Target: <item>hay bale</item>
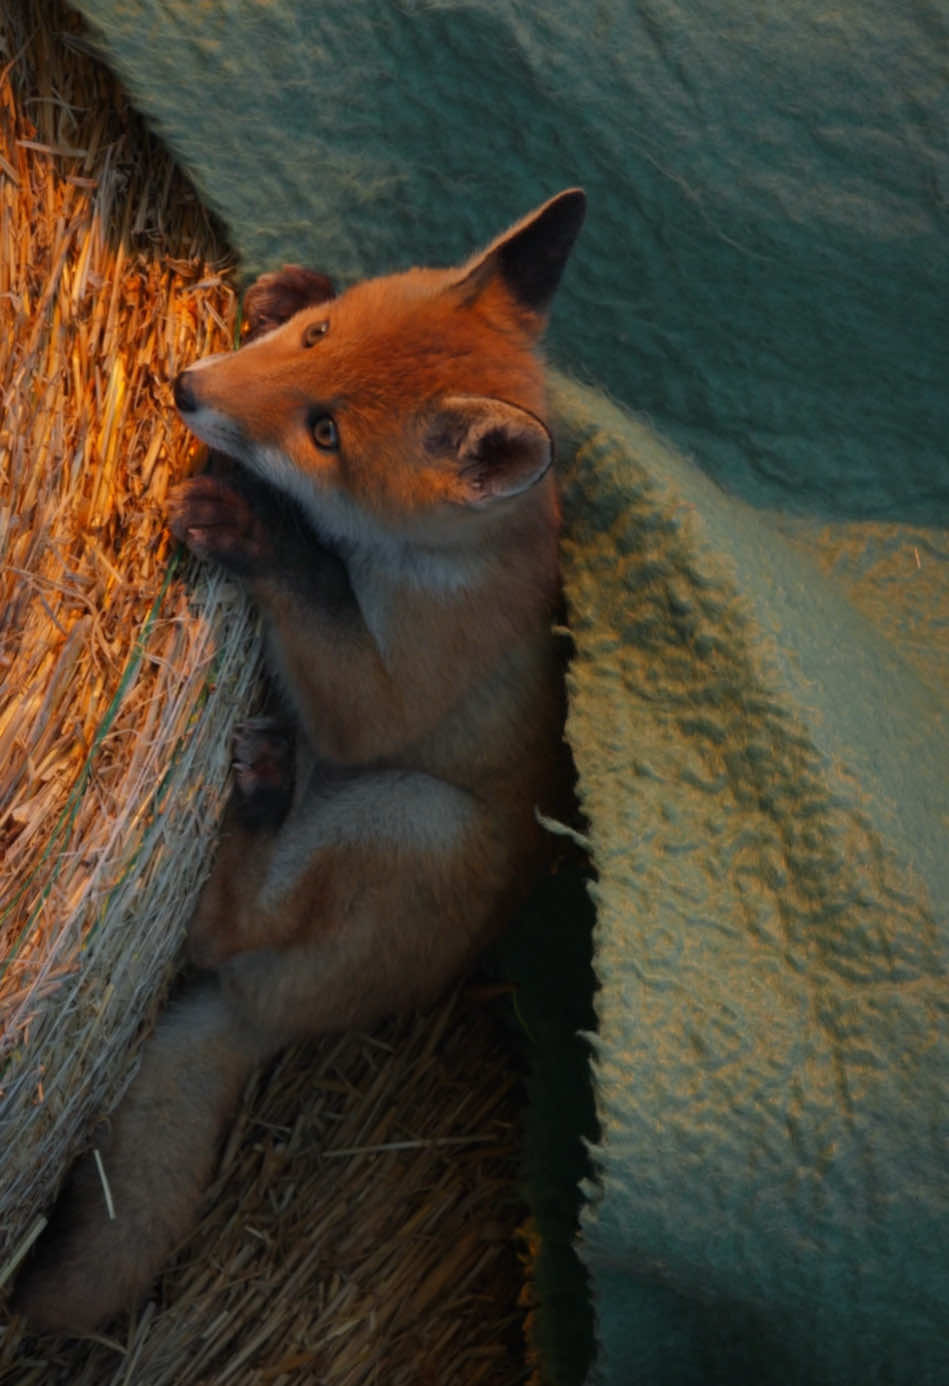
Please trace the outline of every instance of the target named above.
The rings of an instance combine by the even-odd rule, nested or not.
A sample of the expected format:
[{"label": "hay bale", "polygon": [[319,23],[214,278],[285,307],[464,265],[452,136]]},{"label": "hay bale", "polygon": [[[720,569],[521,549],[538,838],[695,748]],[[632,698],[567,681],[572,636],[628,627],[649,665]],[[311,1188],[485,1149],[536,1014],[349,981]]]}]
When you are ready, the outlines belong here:
[{"label": "hay bale", "polygon": [[[112,1106],[134,1070],[137,1048],[165,993],[213,842],[227,778],[230,724],[252,703],[259,672],[254,618],[233,583],[171,555],[162,517],[167,488],[191,467],[186,436],[170,408],[166,383],[182,365],[232,342],[236,309],[232,258],[191,187],[128,108],[112,79],[90,56],[76,18],[45,4],[8,5],[0,40],[0,373],[2,385],[0,549],[0,943],[0,1131],[5,1157],[0,1199],[0,1269],[8,1281],[94,1119]],[[249,1093],[205,1221],[147,1309],[129,1324],[127,1341],[28,1344],[14,1322],[0,1339],[0,1382],[378,1381],[512,1382],[523,1380],[513,1230],[519,1216],[510,1065],[483,1007],[453,1000],[437,1013],[291,1053]]]},{"label": "hay bale", "polygon": [[5,392],[0,451],[5,496],[0,632],[0,831],[2,838],[0,1021],[3,1067],[2,1137],[5,1151],[0,1256],[8,1256],[49,1198],[93,1111],[111,1103],[128,1075],[141,1022],[167,982],[213,835],[227,764],[227,722],[250,694],[256,678],[252,618],[236,590],[211,572],[182,583],[170,565],[162,511],[167,487],[187,467],[185,436],[168,406],[166,382],[179,366],[230,341],[235,299],[228,256],[191,189],[122,106],[97,67],[70,61],[70,50],[38,16],[14,9],[2,95],[4,161],[0,178],[0,375]]}]

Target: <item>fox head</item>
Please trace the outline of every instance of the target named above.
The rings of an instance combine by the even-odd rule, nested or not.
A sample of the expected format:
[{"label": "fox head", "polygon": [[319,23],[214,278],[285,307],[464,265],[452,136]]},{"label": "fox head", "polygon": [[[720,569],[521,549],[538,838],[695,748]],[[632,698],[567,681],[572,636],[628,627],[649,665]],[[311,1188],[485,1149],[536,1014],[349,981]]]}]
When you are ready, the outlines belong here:
[{"label": "fox head", "polygon": [[201,360],[176,378],[173,394],[181,416],[198,438],[244,463],[250,470],[294,497],[323,532],[358,543],[370,527],[411,540],[413,536],[450,541],[476,515],[510,509],[549,472],[553,446],[546,426],[543,369],[537,348],[551,300],[584,217],[586,197],[579,188],[561,192],[509,229],[468,262],[450,270],[416,269],[359,283],[334,299],[300,290],[307,305],[294,312],[294,286],[288,281],[277,317],[287,318],[235,352]]}]

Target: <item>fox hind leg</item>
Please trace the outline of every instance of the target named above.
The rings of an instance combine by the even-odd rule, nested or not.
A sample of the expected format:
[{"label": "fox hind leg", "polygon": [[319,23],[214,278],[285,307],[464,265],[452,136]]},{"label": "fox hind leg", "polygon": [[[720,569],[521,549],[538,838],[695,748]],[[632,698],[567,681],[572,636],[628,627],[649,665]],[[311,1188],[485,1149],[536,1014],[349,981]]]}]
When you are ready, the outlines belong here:
[{"label": "fox hind leg", "polygon": [[249,1075],[275,1048],[230,1002],[214,978],[188,985],[162,1016],[144,1048],[140,1071],[96,1142],[113,1201],[108,1208],[94,1156],[85,1154],[77,1163],[47,1229],[20,1278],[12,1301],[15,1311],[24,1313],[34,1328],[61,1333],[84,1333],[142,1299],[163,1265],[191,1229],[216,1162],[219,1142]]}]

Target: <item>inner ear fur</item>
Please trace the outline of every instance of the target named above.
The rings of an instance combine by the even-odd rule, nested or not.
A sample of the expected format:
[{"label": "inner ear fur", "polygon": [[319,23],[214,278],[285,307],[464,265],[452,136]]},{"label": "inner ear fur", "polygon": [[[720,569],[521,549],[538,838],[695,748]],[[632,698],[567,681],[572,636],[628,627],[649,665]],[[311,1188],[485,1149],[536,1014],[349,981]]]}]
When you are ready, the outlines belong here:
[{"label": "inner ear fur", "polygon": [[518,495],[536,484],[548,470],[553,460],[553,443],[549,430],[539,418],[525,409],[502,400],[487,397],[459,395],[446,397],[426,415],[423,424],[423,440],[426,452],[450,468],[454,475],[456,499],[464,504],[480,507]]},{"label": "inner ear fur", "polygon": [[463,268],[456,286],[472,299],[491,284],[500,282],[519,306],[543,320],[584,220],[586,208],[586,196],[581,188],[571,188],[560,192],[509,228]]}]

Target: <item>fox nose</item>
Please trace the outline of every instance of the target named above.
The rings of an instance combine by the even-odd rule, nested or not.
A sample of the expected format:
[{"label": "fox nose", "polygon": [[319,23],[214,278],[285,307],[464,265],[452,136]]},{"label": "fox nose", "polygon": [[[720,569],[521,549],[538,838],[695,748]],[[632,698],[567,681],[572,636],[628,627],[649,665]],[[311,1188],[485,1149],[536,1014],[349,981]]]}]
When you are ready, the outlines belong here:
[{"label": "fox nose", "polygon": [[189,371],[185,370],[178,374],[173,383],[173,394],[175,403],[179,411],[184,414],[195,412],[198,408],[198,401],[192,383],[189,379]]}]

